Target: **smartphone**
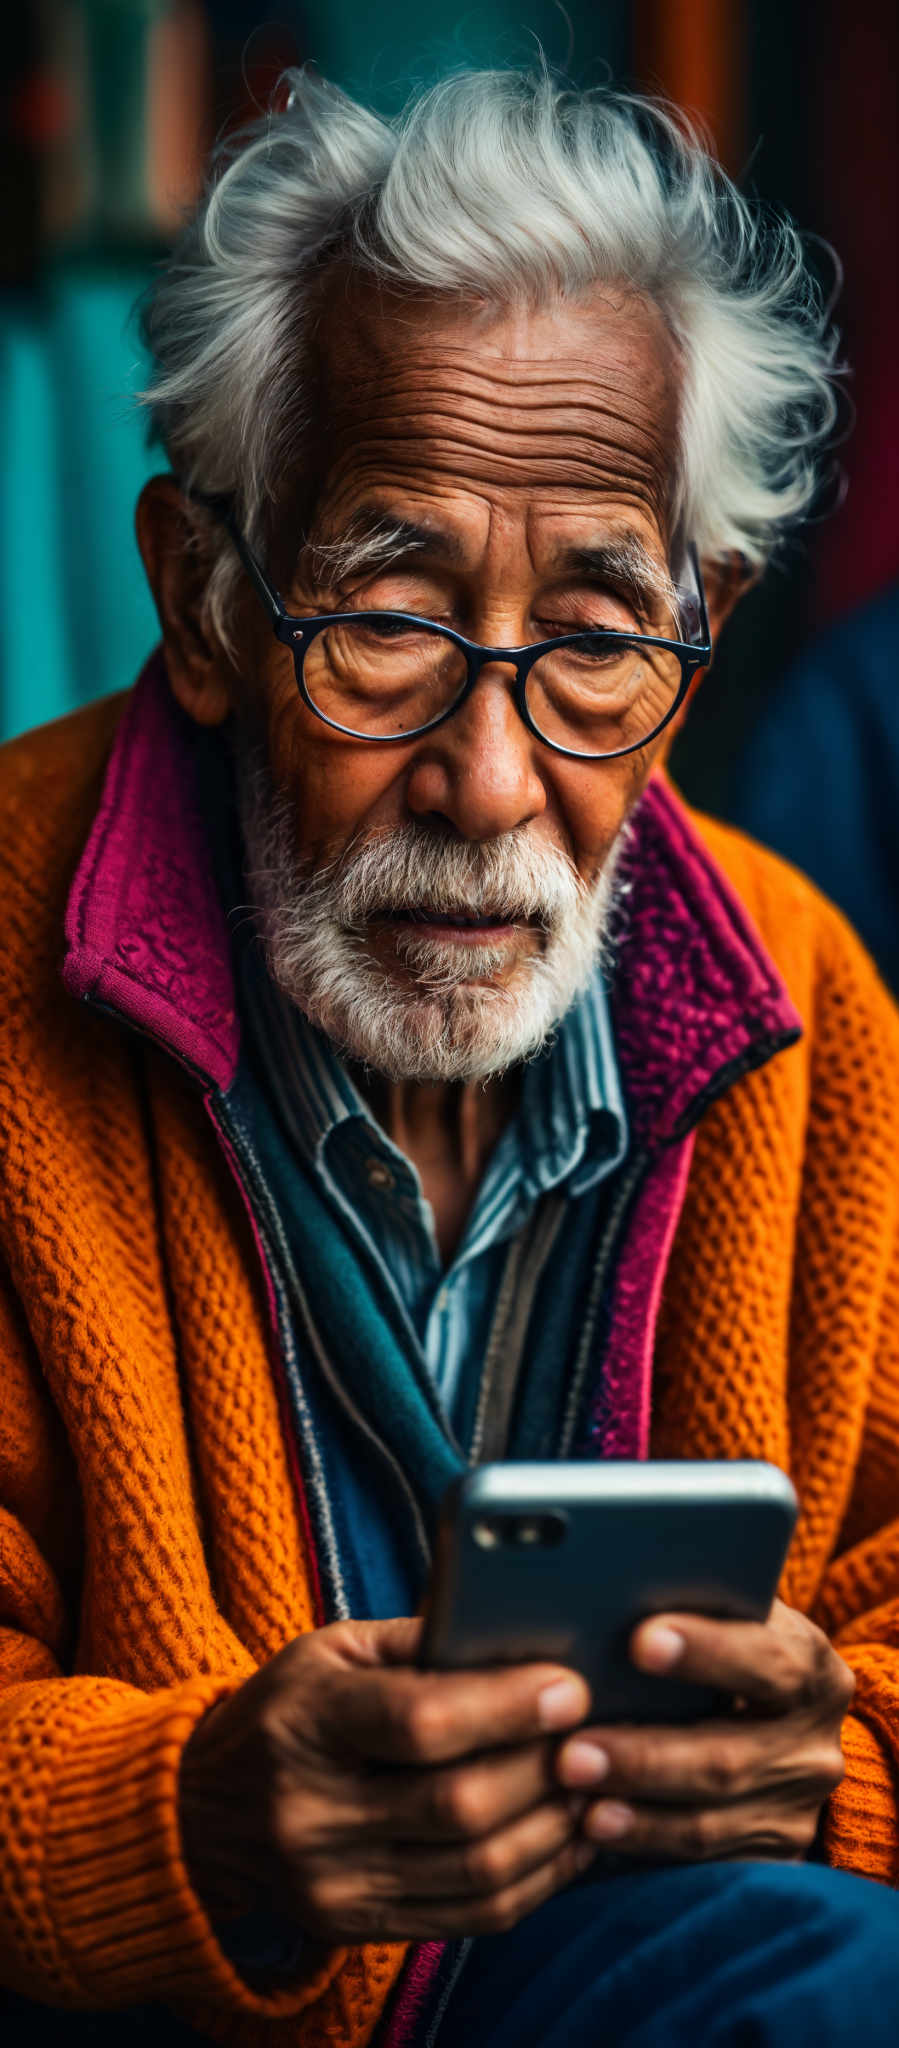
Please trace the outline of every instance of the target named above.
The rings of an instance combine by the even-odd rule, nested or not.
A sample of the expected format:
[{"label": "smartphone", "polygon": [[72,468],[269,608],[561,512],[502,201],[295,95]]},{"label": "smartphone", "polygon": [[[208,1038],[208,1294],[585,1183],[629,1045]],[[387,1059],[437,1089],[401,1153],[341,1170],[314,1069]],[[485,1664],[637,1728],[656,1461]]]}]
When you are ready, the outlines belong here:
[{"label": "smartphone", "polygon": [[713,1716],[731,1705],[718,1690],[636,1670],[628,1656],[628,1639],[638,1621],[656,1612],[694,1611],[717,1617],[764,1620],[770,1610],[795,1524],[798,1503],[789,1477],[765,1461],[613,1461],[605,1463],[513,1461],[483,1465],[451,1484],[442,1505],[420,1659],[426,1668],[455,1668],[549,1659],[581,1671],[592,1689],[591,1719],[678,1722]]}]

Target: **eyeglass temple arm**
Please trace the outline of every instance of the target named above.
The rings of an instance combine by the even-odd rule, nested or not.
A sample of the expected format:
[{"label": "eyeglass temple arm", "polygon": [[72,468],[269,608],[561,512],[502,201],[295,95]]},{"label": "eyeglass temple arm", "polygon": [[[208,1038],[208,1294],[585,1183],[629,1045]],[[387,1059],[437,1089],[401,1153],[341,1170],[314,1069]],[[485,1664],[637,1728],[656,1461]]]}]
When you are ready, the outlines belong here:
[{"label": "eyeglass temple arm", "polygon": [[691,541],[688,545],[687,552],[694,574],[699,607],[699,618],[701,638],[694,651],[708,659],[711,654],[711,634],[704,585],[698,553],[695,544]]},{"label": "eyeglass temple arm", "polygon": [[275,628],[279,627],[287,615],[282,601],[266,577],[261,566],[248,546],[235,520],[229,499],[182,487],[184,494],[203,507],[225,527],[247,574],[265,607]]}]

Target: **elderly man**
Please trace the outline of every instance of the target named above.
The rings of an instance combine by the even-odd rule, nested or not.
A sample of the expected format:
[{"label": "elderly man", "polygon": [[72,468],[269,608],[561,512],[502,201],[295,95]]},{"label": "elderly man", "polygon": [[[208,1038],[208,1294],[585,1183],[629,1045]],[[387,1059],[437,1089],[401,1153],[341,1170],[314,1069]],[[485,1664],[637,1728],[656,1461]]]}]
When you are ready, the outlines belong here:
[{"label": "elderly man", "polygon": [[[66,2013],[65,2031],[272,2043],[532,2044],[891,2040],[899,2007],[899,1672],[898,1037],[892,1006],[849,928],[792,869],[683,808],[662,771],[673,729],[730,607],[815,490],[815,450],[832,422],[832,352],[792,229],[763,227],[674,118],[613,94],[559,95],[548,80],[488,74],[449,79],[390,128],[310,77],[223,164],[149,304],[153,415],[173,469],[145,489],[137,527],[164,639],[133,692],[12,745],[4,755],[3,1402],[2,1982],[26,2029],[36,2000]],[[803,1509],[782,1589],[764,1625],[661,1615],[636,1632],[634,1662],[723,1688],[735,1711],[687,1729],[604,1727],[581,1679],[549,1663],[445,1675],[416,1665],[434,1515],[445,1486],[470,1460],[620,1456],[766,1456],[792,1472]]]}]

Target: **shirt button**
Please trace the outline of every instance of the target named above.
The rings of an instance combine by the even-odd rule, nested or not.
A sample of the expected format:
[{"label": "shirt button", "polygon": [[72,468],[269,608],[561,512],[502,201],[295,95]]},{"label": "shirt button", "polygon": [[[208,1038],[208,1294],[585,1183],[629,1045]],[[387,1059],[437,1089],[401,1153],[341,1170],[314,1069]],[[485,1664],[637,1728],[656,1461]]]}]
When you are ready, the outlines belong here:
[{"label": "shirt button", "polygon": [[374,1190],[389,1191],[394,1187],[394,1175],[385,1162],[377,1157],[367,1159],[365,1169],[369,1184]]}]

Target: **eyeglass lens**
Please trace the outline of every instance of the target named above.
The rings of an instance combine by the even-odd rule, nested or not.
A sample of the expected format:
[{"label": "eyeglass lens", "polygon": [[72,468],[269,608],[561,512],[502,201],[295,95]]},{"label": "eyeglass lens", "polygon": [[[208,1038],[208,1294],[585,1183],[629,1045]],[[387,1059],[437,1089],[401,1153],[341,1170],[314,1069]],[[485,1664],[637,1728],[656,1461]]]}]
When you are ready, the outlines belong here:
[{"label": "eyeglass lens", "polygon": [[[318,633],[305,652],[305,686],[315,707],[331,722],[369,738],[393,738],[431,723],[449,710],[464,690],[469,672],[465,652],[433,628],[388,618],[336,624]],[[680,689],[682,670],[678,655],[643,641],[611,642],[597,634],[545,653],[530,669],[526,686],[528,708],[535,727],[546,740],[584,754],[612,753],[644,742],[664,721]]]}]

